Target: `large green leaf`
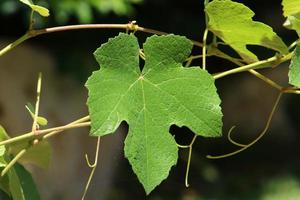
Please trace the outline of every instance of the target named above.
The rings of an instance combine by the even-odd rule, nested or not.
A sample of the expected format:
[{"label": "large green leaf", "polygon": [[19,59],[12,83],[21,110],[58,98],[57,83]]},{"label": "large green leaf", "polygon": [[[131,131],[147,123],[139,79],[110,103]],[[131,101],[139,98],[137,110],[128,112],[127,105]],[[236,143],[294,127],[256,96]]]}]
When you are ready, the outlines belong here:
[{"label": "large green leaf", "polygon": [[231,46],[246,62],[252,62],[258,60],[256,56],[252,52],[247,49],[247,45],[258,45],[266,47],[277,51],[283,54],[287,53],[288,51],[287,47],[278,35],[267,25],[260,22],[254,21],[252,19],[254,12],[244,5],[240,3],[238,3],[228,0],[214,0],[208,4],[205,10],[209,18],[208,25],[209,30],[211,31],[220,38],[227,44]]},{"label": "large green leaf", "polygon": [[184,37],[172,35],[162,36],[152,36],[144,43],[145,65],[142,72],[139,67],[139,47],[137,39],[134,35],[121,34],[112,39],[95,51],[94,55],[101,66],[101,69],[93,73],[85,85],[89,91],[88,104],[91,120],[91,135],[100,136],[114,132],[123,120],[129,124],[129,132],[125,142],[125,154],[138,178],[143,185],[147,194],[149,193],[168,176],[170,168],[177,163],[178,150],[175,140],[168,131],[172,124],[189,127],[195,134],[207,137],[221,136],[222,116],[219,98],[214,84],[214,80],[208,72],[197,67],[184,68],[181,63],[186,60],[191,51],[192,45],[190,41]]},{"label": "large green leaf", "polygon": [[298,0],[284,0],[282,1],[283,11],[283,15],[288,18],[284,24],[285,27],[291,29],[295,30],[298,34],[300,37],[300,1]]},{"label": "large green leaf", "polygon": [[300,46],[298,45],[294,51],[294,54],[291,61],[289,69],[289,83],[295,86],[300,87]]}]

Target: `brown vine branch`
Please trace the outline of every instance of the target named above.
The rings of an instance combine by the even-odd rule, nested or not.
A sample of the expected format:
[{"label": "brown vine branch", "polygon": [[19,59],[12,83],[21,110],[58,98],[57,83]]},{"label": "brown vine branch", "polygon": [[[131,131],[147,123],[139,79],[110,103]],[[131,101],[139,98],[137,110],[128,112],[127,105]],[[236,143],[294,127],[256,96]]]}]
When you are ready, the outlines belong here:
[{"label": "brown vine branch", "polygon": [[[30,30],[16,41],[8,45],[0,51],[0,56],[4,55],[6,53],[23,42],[29,39],[40,35],[58,32],[70,31],[72,30],[93,29],[120,29],[134,31],[139,31],[147,33],[160,35],[164,35],[168,34],[168,33],[148,28],[141,27],[136,24],[132,22],[130,22],[126,24],[91,24],[71,25],[54,27],[37,30]],[[202,43],[195,41],[191,40],[195,46],[202,47]]]}]

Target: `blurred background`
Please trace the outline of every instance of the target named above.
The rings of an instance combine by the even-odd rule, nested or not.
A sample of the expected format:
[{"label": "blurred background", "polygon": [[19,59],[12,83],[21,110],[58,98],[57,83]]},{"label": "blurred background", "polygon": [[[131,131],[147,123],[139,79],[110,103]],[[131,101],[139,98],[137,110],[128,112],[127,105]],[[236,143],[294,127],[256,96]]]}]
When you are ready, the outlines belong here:
[{"label": "blurred background", "polygon": [[[224,117],[223,137],[215,139],[203,138],[199,137],[194,145],[189,179],[190,187],[185,189],[184,180],[188,150],[180,150],[178,164],[170,171],[170,176],[146,198],[142,187],[124,156],[123,143],[128,127],[124,122],[116,133],[102,138],[99,165],[86,199],[109,200],[145,199],[154,200],[168,199],[189,200],[237,200],[241,199],[258,200],[300,200],[300,161],[298,157],[300,141],[298,112],[300,108],[300,95],[284,95],[266,136],[251,148],[235,156],[218,160],[211,160],[204,158],[208,154],[217,155],[227,153],[237,149],[226,138],[227,132],[233,125],[237,126],[233,133],[233,138],[243,143],[251,142],[263,129],[276,98],[278,92],[248,73],[243,73],[226,77],[216,81],[222,102]],[[40,113],[50,121],[49,127],[62,125],[88,114],[86,105],[87,91],[84,84],[91,72],[99,68],[91,53],[110,37],[117,35],[118,30],[81,30],[43,35],[30,40],[0,58],[0,122],[11,136],[31,130],[31,119],[24,106],[28,102],[34,102],[37,74],[41,71],[44,75]],[[191,39],[201,41],[204,28],[203,0],[53,0],[49,1],[43,0],[34,2],[50,9],[51,17],[42,19],[37,16],[36,28],[49,27],[61,25],[89,23],[127,23],[134,19],[141,26],[186,36]],[[88,153],[92,159],[97,139],[88,136],[89,129],[75,129],[50,139],[53,149],[53,157],[50,167],[46,170],[31,166],[26,166],[33,173],[43,200],[69,200],[80,199],[89,174],[89,170],[84,159],[84,154]],[[29,8],[15,0],[0,0],[0,47],[2,48],[22,35],[27,29],[29,20]],[[284,21],[280,0],[238,0],[251,8],[256,14],[254,18],[273,27],[288,45],[296,39],[296,34],[281,27]],[[266,69],[261,72],[283,85],[287,85],[287,63],[272,69]],[[208,70],[213,73],[235,67],[233,64],[211,56],[208,60]],[[188,144],[194,134],[187,129],[172,126],[170,132],[175,135],[177,143]],[[261,48],[250,46],[262,59],[271,56],[275,53]],[[148,34],[136,32],[141,44]],[[194,54],[200,53],[200,49],[194,48]],[[196,60],[193,65],[201,65],[201,62]]]}]

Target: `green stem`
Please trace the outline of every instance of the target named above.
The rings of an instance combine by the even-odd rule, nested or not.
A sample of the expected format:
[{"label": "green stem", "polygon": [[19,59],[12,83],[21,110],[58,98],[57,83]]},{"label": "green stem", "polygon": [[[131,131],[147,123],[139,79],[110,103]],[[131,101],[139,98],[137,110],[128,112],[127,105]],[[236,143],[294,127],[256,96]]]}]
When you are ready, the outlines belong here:
[{"label": "green stem", "polygon": [[[253,69],[251,69],[247,71],[259,79],[260,79],[266,83],[270,86],[282,92],[283,93],[287,93],[300,94],[300,91],[296,88],[285,88],[267,77],[261,74],[255,70]],[[210,55],[213,55],[230,61],[239,66],[244,66],[244,65],[239,59],[235,58],[232,57],[224,53],[218,49],[213,49],[210,51]]]},{"label": "green stem", "polygon": [[294,53],[290,53],[280,58],[278,56],[274,56],[265,60],[263,60],[253,63],[236,68],[223,72],[217,74],[213,76],[215,80],[229,75],[246,71],[253,69],[261,68],[264,66],[268,65],[272,65],[276,64],[277,65],[288,60],[290,60],[293,54]]},{"label": "green stem", "polygon": [[206,28],[203,35],[203,41],[202,54],[203,58],[202,56],[202,66],[203,70],[206,70],[206,42],[208,33],[208,29]]},{"label": "green stem", "polygon": [[4,48],[0,50],[0,56],[2,56],[11,50],[15,47],[22,43],[23,42],[31,37],[29,33],[26,33],[26,34],[22,36],[18,39],[12,43],[11,43]]},{"label": "green stem", "polygon": [[290,50],[294,48],[298,43],[300,41],[297,40],[293,42],[288,48]]},{"label": "green stem", "polygon": [[32,30],[33,29],[34,21],[33,17],[34,13],[33,9],[32,11],[31,9],[30,17],[29,26],[28,30]]},{"label": "green stem", "polygon": [[43,130],[40,130],[36,131],[37,136],[38,135],[42,135],[50,132],[56,131],[60,131],[72,129],[81,127],[85,127],[90,126],[91,122],[81,122],[83,123],[69,124],[71,125],[60,126],[56,127]]},{"label": "green stem", "polygon": [[32,132],[35,133],[37,128],[38,122],[37,124],[37,120],[39,112],[40,99],[41,89],[42,79],[42,75],[43,74],[39,73],[37,85],[37,96],[35,108],[34,118],[32,126]]},{"label": "green stem", "polygon": [[262,80],[272,87],[276,88],[277,90],[282,91],[283,87],[278,84],[265,76],[252,69],[247,71],[249,71],[249,72],[258,78]]},{"label": "green stem", "polygon": [[[53,131],[44,135],[42,139],[46,139],[55,135],[59,133],[63,132],[63,130],[56,130],[58,131]],[[81,118],[68,124],[69,125],[80,123],[84,122],[90,119],[90,117],[88,116]]]},{"label": "green stem", "polygon": [[[5,145],[9,145],[17,142],[20,141],[31,138],[39,138],[43,136],[43,139],[45,139],[52,136],[53,135],[54,135],[57,133],[53,134],[53,133],[58,131],[61,132],[65,130],[82,127],[90,126],[90,122],[81,122],[83,121],[87,121],[89,118],[89,116],[86,116],[71,123],[66,125],[52,128],[36,131],[36,135],[32,132],[26,133],[16,137],[5,140],[0,142],[0,146]],[[49,135],[45,135],[48,133],[49,133]]]},{"label": "green stem", "polygon": [[26,153],[27,149],[22,149],[6,166],[2,171],[1,173],[1,177],[3,177],[14,165],[22,156]]}]

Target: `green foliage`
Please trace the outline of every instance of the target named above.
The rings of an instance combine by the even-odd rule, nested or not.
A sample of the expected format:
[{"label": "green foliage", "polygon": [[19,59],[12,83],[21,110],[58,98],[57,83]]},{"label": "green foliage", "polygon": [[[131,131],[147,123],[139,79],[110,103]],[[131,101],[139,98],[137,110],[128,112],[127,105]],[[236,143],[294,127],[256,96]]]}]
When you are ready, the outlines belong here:
[{"label": "green foliage", "polygon": [[61,23],[65,23],[72,15],[76,15],[81,23],[91,22],[93,18],[93,14],[92,10],[94,9],[100,13],[105,14],[110,13],[108,12],[113,12],[118,15],[127,15],[132,13],[133,9],[132,4],[136,4],[142,2],[142,0],[88,0],[84,1],[80,0],[53,0],[48,2],[50,7],[53,10],[56,20]]},{"label": "green foliage", "polygon": [[162,36],[151,36],[144,44],[144,50],[146,59],[144,68],[140,72],[139,63],[139,47],[135,35],[122,34],[110,40],[94,52],[96,59],[102,68],[92,74],[86,85],[89,91],[88,105],[91,119],[92,135],[100,136],[114,132],[124,119],[129,125],[129,132],[125,142],[125,154],[131,164],[134,171],[148,194],[163,180],[167,177],[170,169],[177,161],[177,147],[174,139],[169,132],[169,127],[173,124],[180,126],[187,126],[198,135],[209,137],[221,136],[222,118],[219,99],[214,84],[214,80],[210,74],[198,67],[183,68],[181,63],[185,61],[190,53],[192,46],[191,42],[184,37],[172,35]]},{"label": "green foliage", "polygon": [[273,179],[273,180],[267,182],[267,183],[260,198],[260,200],[295,200],[299,199],[300,195],[300,184],[296,177],[290,175],[288,176],[278,177]]},{"label": "green foliage", "polygon": [[298,45],[295,50],[294,53],[293,57],[290,64],[289,71],[289,83],[297,87],[300,87],[300,46]]},{"label": "green foliage", "polygon": [[254,12],[244,5],[240,3],[238,3],[228,0],[214,0],[208,4],[205,10],[209,18],[208,25],[208,29],[221,39],[227,44],[237,51],[237,52],[245,61],[250,62],[254,62],[258,60],[256,55],[247,49],[246,45],[258,45],[266,47],[277,51],[283,54],[287,53],[288,49],[279,36],[274,32],[273,32],[272,28],[260,22],[253,21],[252,18],[254,16]]},{"label": "green foliage", "polygon": [[287,16],[287,19],[285,23],[284,24],[287,28],[295,30],[298,34],[300,37],[300,1],[298,0],[283,0],[282,3],[283,9],[283,13],[286,18]]},{"label": "green foliage", "polygon": [[[80,23],[88,23],[94,21],[94,11],[104,15],[108,14],[112,12],[119,16],[126,15],[131,15],[134,11],[133,5],[142,3],[144,0],[37,0],[33,1],[37,4],[33,4],[31,0],[19,0],[27,5],[44,16],[47,15],[48,11],[46,7],[51,10],[51,14],[59,24],[66,24],[71,17],[77,17]],[[0,0],[0,10],[1,14],[9,14],[18,12],[21,7],[17,2],[16,0]]]},{"label": "green foliage", "polygon": [[41,198],[40,197],[35,184],[31,176],[31,175],[25,168],[18,164],[17,164],[8,172],[7,176],[9,177],[9,187],[11,195],[13,200],[38,200]]},{"label": "green foliage", "polygon": [[[38,136],[34,130],[25,136],[3,142],[0,148],[0,168],[3,173],[0,182],[0,190],[12,199],[23,200],[40,199],[30,173],[18,163],[13,165],[12,159],[21,163],[32,163],[44,168],[48,166],[51,155],[51,149],[49,144],[41,139],[67,129],[91,125],[91,136],[103,136],[115,132],[121,122],[126,121],[129,126],[129,132],[125,141],[125,154],[139,180],[148,194],[167,177],[172,166],[176,164],[178,157],[178,147],[189,148],[188,164],[186,176],[186,186],[193,143],[197,136],[210,137],[221,137],[222,123],[221,101],[213,80],[235,73],[248,71],[278,90],[280,94],[276,101],[263,131],[254,141],[246,145],[236,142],[228,136],[229,142],[241,148],[231,153],[219,156],[208,156],[215,159],[234,155],[248,148],[254,144],[266,133],[277,105],[283,93],[291,93],[300,94],[300,46],[296,47],[292,57],[290,51],[295,43],[288,48],[277,34],[268,25],[252,20],[254,13],[245,5],[228,0],[214,0],[209,3],[205,0],[205,10],[207,18],[207,28],[203,38],[203,44],[194,43],[202,48],[202,55],[189,57],[193,46],[191,41],[184,37],[175,35],[153,36],[148,38],[141,49],[137,39],[134,35],[121,33],[116,37],[111,39],[95,51],[94,55],[101,68],[90,76],[86,84],[89,91],[89,95],[87,103],[90,115],[65,126],[40,131]],[[93,9],[106,13],[112,10],[118,14],[126,14],[131,12],[131,3],[137,3],[142,0],[69,0],[37,1],[38,5],[34,4],[31,0],[18,0],[23,3],[42,16],[49,16],[49,10],[39,5],[47,5],[52,8],[56,19],[61,22],[66,22],[70,16],[76,14],[82,23],[92,21]],[[289,74],[289,82],[296,88],[285,88],[254,70],[266,65],[274,66],[292,58]],[[300,36],[300,0],[283,0],[283,15],[288,18],[284,26],[296,30]],[[215,55],[233,62],[240,66],[213,76],[206,71],[205,60],[207,55]],[[169,132],[171,125],[185,126],[195,133],[195,137],[189,145],[178,145]],[[9,45],[0,52],[0,56],[27,39],[38,35],[57,31],[70,30],[76,26],[51,29],[35,30],[31,25],[29,31],[17,41]],[[247,45],[257,45],[277,51],[281,55],[277,55],[265,60],[259,61],[256,55],[247,49]],[[242,59],[236,59],[219,50],[217,37],[229,45],[239,54]],[[133,24],[117,25],[129,31],[137,31],[142,30],[151,33],[160,33],[159,31],[143,28]],[[203,57],[203,70],[199,67],[183,67],[182,63],[186,61],[188,66],[195,58]],[[4,130],[0,125],[0,141],[10,139]],[[214,170],[207,170],[207,180],[213,180],[217,176]],[[38,125],[46,125],[48,120],[38,115],[37,119]],[[88,164],[93,169],[84,192],[86,192],[97,163],[95,158],[95,165]],[[208,30],[215,36],[212,42],[206,41]],[[25,106],[33,119],[35,109]],[[145,66],[138,66],[140,58],[145,60]],[[108,27],[117,27],[112,25],[102,25]],[[19,154],[26,150],[26,154]],[[98,145],[96,159],[98,154]]]}]

